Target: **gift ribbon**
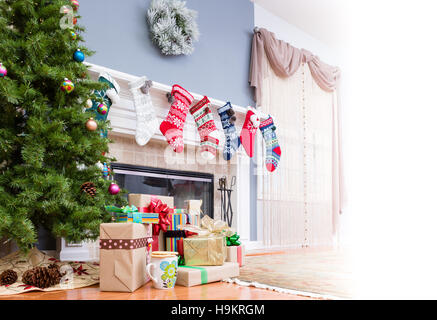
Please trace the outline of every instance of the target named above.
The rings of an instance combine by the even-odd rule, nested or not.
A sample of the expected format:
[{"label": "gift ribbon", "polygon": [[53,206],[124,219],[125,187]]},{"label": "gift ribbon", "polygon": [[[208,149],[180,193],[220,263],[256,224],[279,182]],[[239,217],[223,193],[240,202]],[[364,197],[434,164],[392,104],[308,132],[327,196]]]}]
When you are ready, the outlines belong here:
[{"label": "gift ribbon", "polygon": [[226,222],[219,220],[215,220],[206,215],[201,219],[201,227],[189,224],[182,225],[178,226],[178,229],[185,230],[190,232],[195,233],[199,236],[204,237],[221,235],[225,237],[230,237],[236,233],[228,226]]},{"label": "gift ribbon", "polygon": [[121,213],[126,214],[131,213],[138,212],[138,209],[133,205],[131,206],[125,206],[121,208],[114,206],[105,206],[105,208],[108,212],[117,213]]},{"label": "gift ribbon", "polygon": [[150,240],[148,239],[151,237],[144,237],[146,238],[128,239],[100,239],[100,249],[104,250],[119,249],[131,250],[141,248],[147,247]]},{"label": "gift ribbon", "polygon": [[177,238],[182,238],[186,237],[186,233],[185,230],[169,230],[164,233],[164,237]]},{"label": "gift ribbon", "polygon": [[168,214],[172,212],[171,211],[167,204],[164,204],[161,200],[152,197],[151,201],[148,208],[149,212],[159,213],[159,223],[157,224],[153,224],[153,235],[159,235],[161,229],[164,233],[166,231],[168,226],[170,222],[168,218]]},{"label": "gift ribbon", "polygon": [[109,212],[115,213],[118,222],[122,222],[145,223],[158,223],[159,219],[159,215],[155,213],[147,213],[139,212],[139,209],[132,205],[133,206],[128,206],[120,208],[113,206],[106,206],[105,209]]},{"label": "gift ribbon", "polygon": [[241,244],[241,242],[239,240],[240,236],[236,233],[235,234],[231,236],[226,238],[227,247],[228,246],[240,246]]},{"label": "gift ribbon", "polygon": [[209,282],[208,281],[207,271],[204,267],[188,266],[184,266],[186,265],[180,267],[183,268],[188,268],[193,269],[200,270],[201,274],[201,284],[205,284]]},{"label": "gift ribbon", "polygon": [[196,233],[185,230],[169,230],[164,233],[164,237],[176,238],[181,237],[179,238],[184,238],[196,235],[198,234]]},{"label": "gift ribbon", "polygon": [[184,257],[179,255],[178,258],[178,267],[180,267],[185,266],[185,262]]}]

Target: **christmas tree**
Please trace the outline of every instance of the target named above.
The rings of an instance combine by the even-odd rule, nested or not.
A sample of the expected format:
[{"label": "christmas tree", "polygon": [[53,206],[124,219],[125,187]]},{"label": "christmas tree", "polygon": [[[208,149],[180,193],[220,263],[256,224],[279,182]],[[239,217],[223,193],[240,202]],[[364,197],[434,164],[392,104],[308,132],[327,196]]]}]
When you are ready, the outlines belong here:
[{"label": "christmas tree", "polygon": [[[83,44],[82,34],[85,30],[76,24],[78,17],[78,2],[66,0],[1,0],[0,5],[0,122],[0,236],[14,241],[23,249],[27,249],[36,243],[38,226],[43,226],[57,237],[63,237],[70,241],[98,238],[100,223],[110,221],[110,217],[103,207],[112,204],[124,205],[123,191],[113,196],[108,191],[111,182],[103,177],[101,165],[116,160],[105,157],[110,140],[104,135],[110,124],[105,120],[88,121],[97,114],[93,108],[85,109],[92,99],[94,103],[106,102],[93,90],[104,90],[108,88],[107,84],[91,80],[80,56],[93,54]],[[71,20],[69,28],[65,26],[67,20]],[[71,19],[64,19],[70,13]]]}]

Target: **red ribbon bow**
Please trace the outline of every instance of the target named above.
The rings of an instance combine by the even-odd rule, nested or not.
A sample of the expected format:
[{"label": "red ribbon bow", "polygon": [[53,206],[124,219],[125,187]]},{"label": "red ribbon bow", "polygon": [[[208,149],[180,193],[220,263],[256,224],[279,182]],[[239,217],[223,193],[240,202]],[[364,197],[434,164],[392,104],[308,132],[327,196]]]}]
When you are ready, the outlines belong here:
[{"label": "red ribbon bow", "polygon": [[167,229],[167,227],[170,223],[170,222],[168,218],[168,214],[170,213],[170,209],[167,204],[162,203],[162,201],[158,199],[154,198],[152,198],[148,208],[149,212],[158,213],[159,213],[159,223],[157,224],[153,224],[153,235],[159,235],[161,229],[164,233]]}]

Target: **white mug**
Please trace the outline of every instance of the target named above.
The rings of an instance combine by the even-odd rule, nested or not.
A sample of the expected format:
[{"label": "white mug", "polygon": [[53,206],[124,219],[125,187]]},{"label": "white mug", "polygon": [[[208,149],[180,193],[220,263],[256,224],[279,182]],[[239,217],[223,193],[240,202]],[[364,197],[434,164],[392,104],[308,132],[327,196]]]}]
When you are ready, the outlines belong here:
[{"label": "white mug", "polygon": [[178,259],[177,252],[156,251],[151,253],[151,262],[146,267],[146,271],[148,275],[152,280],[154,287],[158,289],[170,289],[174,288],[177,279]]}]

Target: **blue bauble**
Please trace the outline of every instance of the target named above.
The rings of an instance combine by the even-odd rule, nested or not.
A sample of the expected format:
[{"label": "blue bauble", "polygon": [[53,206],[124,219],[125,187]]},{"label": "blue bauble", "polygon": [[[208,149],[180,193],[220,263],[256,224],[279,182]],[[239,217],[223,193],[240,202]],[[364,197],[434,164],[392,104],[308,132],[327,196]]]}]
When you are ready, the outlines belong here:
[{"label": "blue bauble", "polygon": [[83,52],[82,53],[79,49],[74,53],[73,57],[75,61],[79,62],[83,62],[85,60],[85,56]]}]

